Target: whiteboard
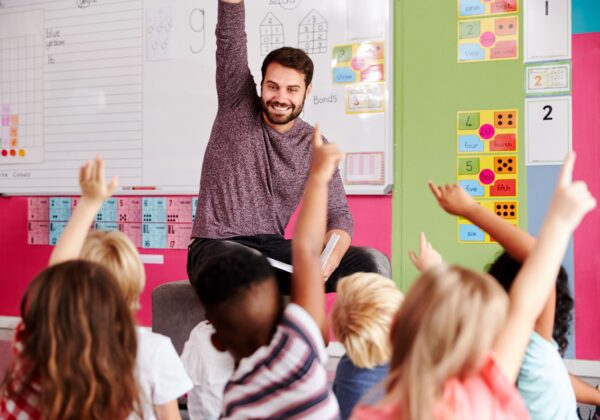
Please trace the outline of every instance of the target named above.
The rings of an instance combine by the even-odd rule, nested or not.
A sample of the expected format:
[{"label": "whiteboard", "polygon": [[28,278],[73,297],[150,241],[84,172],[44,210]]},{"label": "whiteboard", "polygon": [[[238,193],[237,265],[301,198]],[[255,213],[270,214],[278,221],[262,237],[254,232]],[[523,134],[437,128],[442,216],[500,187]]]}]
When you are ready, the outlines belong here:
[{"label": "whiteboard", "polygon": [[[118,175],[121,183],[119,194],[197,194],[202,160],[217,109],[215,78],[215,28],[219,0],[0,0],[0,194],[69,194],[78,192],[77,171],[82,162],[100,153],[106,162],[107,176]],[[315,63],[313,90],[307,98],[302,117],[310,123],[320,122],[323,134],[348,154],[340,169],[348,194],[379,194],[390,191],[393,171],[392,0],[386,0],[345,0],[251,0],[246,3],[246,26],[250,69],[260,85],[260,67],[267,52],[284,44],[306,49]],[[358,44],[365,41],[382,41],[384,82],[366,85],[334,83],[334,77],[347,75],[334,70],[334,46]]]}]

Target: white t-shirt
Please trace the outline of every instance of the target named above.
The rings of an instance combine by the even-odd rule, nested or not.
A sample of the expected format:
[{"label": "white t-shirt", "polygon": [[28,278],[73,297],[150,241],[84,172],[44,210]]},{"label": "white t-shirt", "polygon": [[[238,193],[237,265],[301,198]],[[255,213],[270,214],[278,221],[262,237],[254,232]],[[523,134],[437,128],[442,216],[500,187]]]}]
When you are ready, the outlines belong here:
[{"label": "white t-shirt", "polygon": [[270,343],[260,348],[250,356],[241,360],[231,379],[226,386],[223,397],[223,418],[241,419],[256,418],[296,418],[322,420],[339,418],[338,403],[328,384],[325,364],[327,355],[321,333],[313,318],[301,307],[295,304],[289,304],[286,308]]},{"label": "white t-shirt", "polygon": [[207,321],[202,321],[191,331],[189,339],[185,344],[181,357],[184,366],[193,383],[194,387],[188,394],[188,413],[191,420],[202,419],[218,419],[222,408],[223,390],[226,384],[230,379],[234,369],[234,359],[228,352],[221,352],[215,349],[211,341],[211,336],[215,331],[212,325]]},{"label": "white t-shirt", "polygon": [[180,397],[192,388],[192,384],[170,339],[163,335],[152,332],[144,328],[137,327],[138,346],[136,371],[141,393],[140,397],[144,416],[144,420],[151,419],[156,419],[153,406],[165,404]]}]

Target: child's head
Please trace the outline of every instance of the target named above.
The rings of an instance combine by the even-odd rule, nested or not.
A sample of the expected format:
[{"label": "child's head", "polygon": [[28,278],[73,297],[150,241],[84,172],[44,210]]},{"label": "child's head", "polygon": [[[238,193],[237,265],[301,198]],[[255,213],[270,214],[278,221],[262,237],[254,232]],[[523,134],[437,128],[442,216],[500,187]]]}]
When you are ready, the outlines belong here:
[{"label": "child's head", "polygon": [[[556,297],[555,318],[553,334],[553,338],[559,344],[559,350],[563,355],[568,345],[568,335],[572,319],[572,312],[574,304],[568,285],[568,276],[564,268],[561,267],[557,276],[556,289]],[[510,256],[507,252],[502,252],[494,262],[487,267],[489,274],[495,278],[505,290],[508,293],[521,267],[520,263]]]},{"label": "child's head", "polygon": [[429,418],[434,399],[441,397],[444,382],[451,377],[463,377],[479,370],[505,320],[508,306],[508,296],[490,276],[461,267],[440,265],[422,275],[411,288],[400,308],[393,324],[391,336],[393,346],[388,387],[389,392],[399,392],[405,417],[416,419]]},{"label": "child's head", "polygon": [[207,318],[213,325],[216,331],[212,338],[213,344],[218,350],[230,352],[236,361],[253,354],[256,349],[270,342],[283,309],[282,299],[273,270],[264,256],[257,251],[234,242],[216,243],[212,244],[211,255],[204,261],[192,283],[206,311]]},{"label": "child's head", "polygon": [[136,361],[137,342],[133,317],[112,274],[100,265],[85,261],[75,260],[52,266],[38,275],[29,286],[21,302],[22,327],[17,334],[23,347],[6,376],[3,391],[8,398],[15,399],[30,380],[39,380],[40,388],[38,409],[48,418],[124,418],[137,408],[139,398],[134,372]]},{"label": "child's head", "polygon": [[144,288],[145,282],[145,274],[143,265],[136,247],[126,235],[117,231],[92,231],[86,238],[80,254],[80,258],[101,264],[109,270],[116,278],[127,303],[134,313],[139,309],[139,297]]},{"label": "child's head", "polygon": [[390,329],[393,318],[402,302],[403,296],[392,280],[375,273],[356,273],[339,280],[337,284],[337,295],[331,316],[334,335],[344,346],[348,356],[357,367],[370,368],[389,362],[391,353],[390,336]]}]

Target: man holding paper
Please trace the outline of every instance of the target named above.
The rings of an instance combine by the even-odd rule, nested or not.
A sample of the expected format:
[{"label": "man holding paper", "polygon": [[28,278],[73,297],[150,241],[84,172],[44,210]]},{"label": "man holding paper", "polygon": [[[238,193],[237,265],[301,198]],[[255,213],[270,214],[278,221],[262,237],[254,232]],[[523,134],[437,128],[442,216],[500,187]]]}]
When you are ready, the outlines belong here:
[{"label": "man holding paper", "polygon": [[[310,164],[311,144],[314,128],[299,117],[312,86],[313,62],[302,50],[286,47],[273,51],[265,58],[262,68],[261,96],[257,95],[255,82],[248,66],[244,5],[242,0],[219,0],[217,31],[217,78],[218,110],[204,158],[196,217],[188,257],[188,274],[191,282],[203,261],[215,251],[211,251],[212,244],[227,241],[233,245],[240,244],[256,249],[271,259],[287,264],[291,263],[290,242],[283,237],[284,229],[301,199]],[[323,245],[329,244],[327,261],[323,263],[322,272],[327,291],[334,291],[337,278],[359,271],[378,271],[378,259],[385,258],[375,250],[350,246],[353,224],[340,175],[337,170],[329,185],[327,232]],[[289,291],[289,274],[276,269],[280,286],[283,292]]]}]

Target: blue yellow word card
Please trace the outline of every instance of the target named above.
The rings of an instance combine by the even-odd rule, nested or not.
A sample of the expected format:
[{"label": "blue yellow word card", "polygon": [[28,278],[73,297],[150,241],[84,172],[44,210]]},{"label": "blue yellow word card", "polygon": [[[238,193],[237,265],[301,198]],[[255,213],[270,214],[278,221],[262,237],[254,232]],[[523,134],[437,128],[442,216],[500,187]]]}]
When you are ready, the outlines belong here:
[{"label": "blue yellow word card", "polygon": [[458,63],[503,60],[510,60],[518,58],[518,16],[513,16],[476,19],[458,21]]},{"label": "blue yellow word card", "polygon": [[[496,241],[488,234],[465,218],[459,217],[457,220],[457,228],[458,242],[477,243],[493,243]],[[518,202],[515,200],[489,200],[487,201],[479,201],[478,203],[516,226],[518,223]]]},{"label": "blue yellow word card", "polygon": [[506,110],[492,110],[462,111],[457,113],[457,151],[459,155],[473,153],[514,153],[518,152],[518,116],[516,108]]},{"label": "blue yellow word card", "polygon": [[458,17],[461,18],[465,17],[486,16],[506,14],[514,13],[518,12],[518,0],[458,0]]}]

